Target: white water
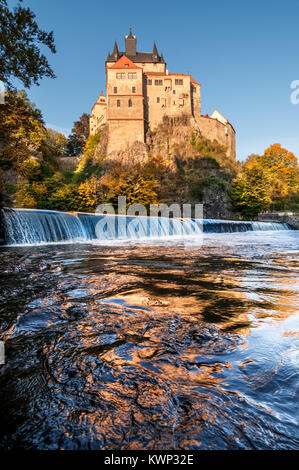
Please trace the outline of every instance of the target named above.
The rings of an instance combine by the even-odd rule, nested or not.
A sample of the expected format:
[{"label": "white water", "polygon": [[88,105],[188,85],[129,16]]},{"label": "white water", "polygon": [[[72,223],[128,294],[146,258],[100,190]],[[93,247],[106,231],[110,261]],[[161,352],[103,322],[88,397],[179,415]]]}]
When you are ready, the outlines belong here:
[{"label": "white water", "polygon": [[230,221],[207,219],[202,220],[157,218],[125,216],[110,216],[106,217],[100,214],[72,213],[66,213],[55,211],[51,211],[20,209],[2,211],[7,245],[27,245],[88,242],[110,240],[134,240],[176,237],[193,237],[200,236],[204,233],[225,233],[255,231],[289,230],[288,224],[262,222],[252,222]]}]

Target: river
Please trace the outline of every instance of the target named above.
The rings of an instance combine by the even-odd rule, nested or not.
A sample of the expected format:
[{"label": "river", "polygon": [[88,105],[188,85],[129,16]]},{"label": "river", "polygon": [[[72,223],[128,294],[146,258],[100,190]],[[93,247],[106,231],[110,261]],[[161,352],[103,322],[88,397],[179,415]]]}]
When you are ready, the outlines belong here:
[{"label": "river", "polygon": [[1,338],[5,343],[6,363],[0,367],[0,449],[299,449],[298,422],[298,316],[299,294],[298,271],[299,232],[290,230],[205,234],[202,246],[178,239],[92,242],[2,247],[0,253],[1,292],[0,315]]}]

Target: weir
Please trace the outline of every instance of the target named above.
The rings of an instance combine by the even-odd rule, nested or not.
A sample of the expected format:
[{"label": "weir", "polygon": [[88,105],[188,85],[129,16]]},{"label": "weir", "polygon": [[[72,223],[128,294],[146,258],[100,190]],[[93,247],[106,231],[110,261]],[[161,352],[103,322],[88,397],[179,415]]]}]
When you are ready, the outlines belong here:
[{"label": "weir", "polygon": [[204,233],[224,233],[254,231],[283,230],[291,229],[286,223],[264,222],[250,222],[207,219],[171,219],[160,217],[125,216],[81,213],[67,213],[55,211],[28,209],[4,209],[2,213],[4,227],[5,245],[31,245],[51,243],[71,242],[75,243],[96,240],[131,240],[147,238],[186,237],[200,235]]}]

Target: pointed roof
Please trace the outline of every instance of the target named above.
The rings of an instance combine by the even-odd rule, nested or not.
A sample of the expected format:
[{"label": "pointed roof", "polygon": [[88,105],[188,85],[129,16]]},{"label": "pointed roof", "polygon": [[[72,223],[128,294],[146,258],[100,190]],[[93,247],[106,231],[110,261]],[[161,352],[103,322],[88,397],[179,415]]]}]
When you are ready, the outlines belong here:
[{"label": "pointed roof", "polygon": [[118,47],[117,45],[117,41],[115,41],[114,47],[112,55],[116,57],[118,57],[119,53]]},{"label": "pointed roof", "polygon": [[136,47],[136,43],[137,41],[136,36],[133,35],[131,26],[130,25],[129,35],[125,36],[126,50],[124,51],[120,51],[117,46],[116,41],[114,47],[112,54],[108,53],[107,57],[106,62],[116,62],[124,55],[135,63],[161,63],[165,64],[165,60],[162,54],[160,57],[158,51],[156,43],[154,43],[152,52],[137,52]]},{"label": "pointed roof", "polygon": [[114,65],[109,68],[112,69],[123,69],[127,68],[132,69],[140,69],[140,67],[136,66],[134,63],[134,62],[124,55],[114,64]]},{"label": "pointed roof", "polygon": [[130,24],[128,39],[129,38],[134,39],[135,38],[132,34],[132,28]]},{"label": "pointed roof", "polygon": [[154,43],[153,50],[153,54],[154,56],[158,56],[158,52],[157,47],[155,41]]}]

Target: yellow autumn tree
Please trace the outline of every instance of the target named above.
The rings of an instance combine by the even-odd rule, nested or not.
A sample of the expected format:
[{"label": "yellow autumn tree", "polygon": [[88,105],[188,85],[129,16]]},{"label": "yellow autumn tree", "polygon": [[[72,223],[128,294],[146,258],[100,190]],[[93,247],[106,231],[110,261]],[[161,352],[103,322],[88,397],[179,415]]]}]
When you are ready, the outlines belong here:
[{"label": "yellow autumn tree", "polygon": [[299,178],[298,160],[294,154],[286,149],[282,148],[280,144],[274,144],[265,150],[263,155],[252,155],[248,157],[239,175],[233,182],[231,189],[231,200],[236,210],[246,217],[252,217],[258,215],[259,212],[269,209],[273,210],[282,209],[288,209],[295,210],[298,204]]},{"label": "yellow autumn tree", "polygon": [[93,176],[92,177],[79,185],[78,192],[79,197],[80,201],[80,209],[89,212],[93,212],[96,208],[103,200],[103,188],[100,180],[97,177]]},{"label": "yellow autumn tree", "polygon": [[127,205],[138,203],[148,206],[152,203],[157,203],[157,182],[152,175],[143,174],[140,168],[137,168],[131,172],[118,168],[113,168],[108,174],[104,175],[101,179],[106,194],[105,198],[106,202],[109,202],[116,206],[118,200],[118,196],[126,196],[127,200]]}]

